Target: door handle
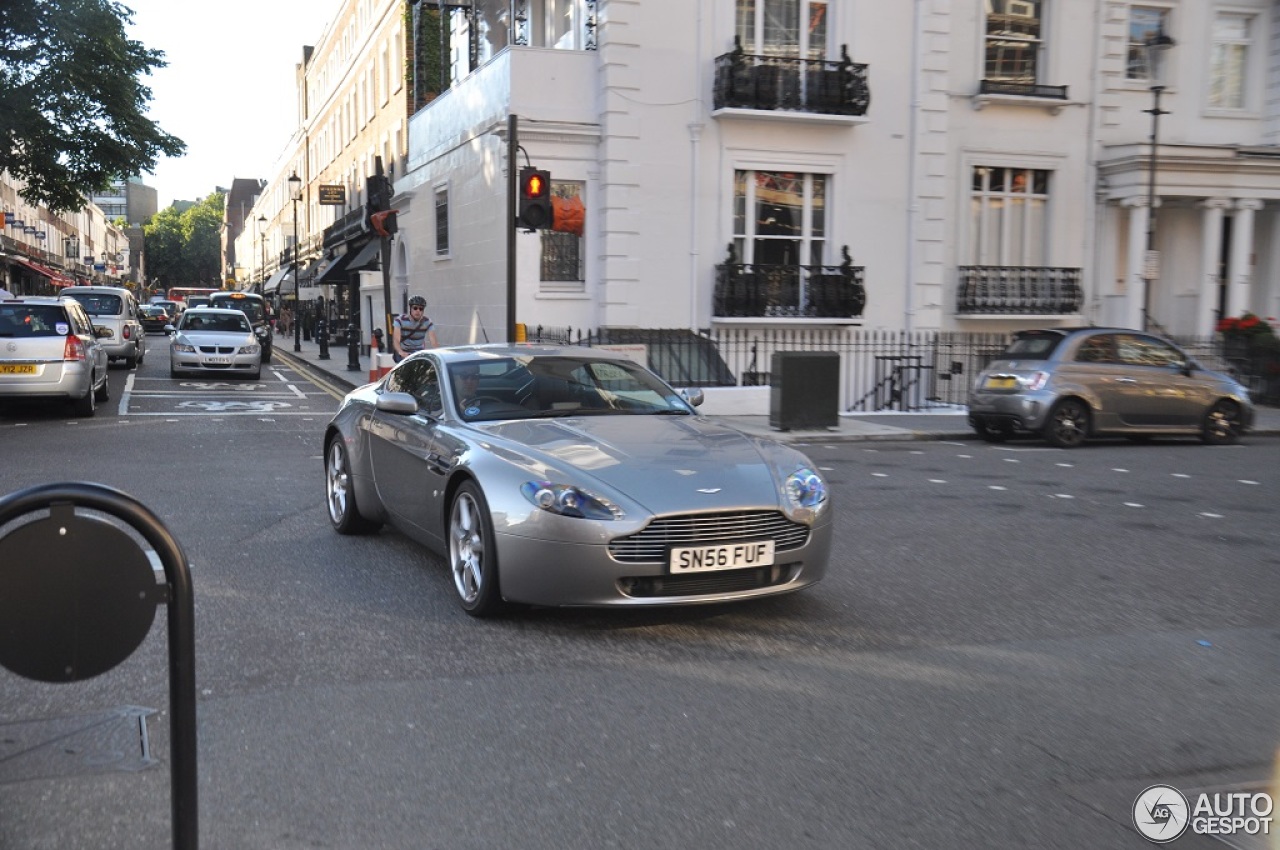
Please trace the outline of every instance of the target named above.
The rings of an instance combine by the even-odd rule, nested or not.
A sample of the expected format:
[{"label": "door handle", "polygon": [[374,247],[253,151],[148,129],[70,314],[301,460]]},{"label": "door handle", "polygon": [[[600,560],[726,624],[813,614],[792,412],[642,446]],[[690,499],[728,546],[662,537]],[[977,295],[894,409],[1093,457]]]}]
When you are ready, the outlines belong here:
[{"label": "door handle", "polygon": [[1116,383],[1133,384],[1139,383],[1135,378],[1120,377],[1116,379]]}]

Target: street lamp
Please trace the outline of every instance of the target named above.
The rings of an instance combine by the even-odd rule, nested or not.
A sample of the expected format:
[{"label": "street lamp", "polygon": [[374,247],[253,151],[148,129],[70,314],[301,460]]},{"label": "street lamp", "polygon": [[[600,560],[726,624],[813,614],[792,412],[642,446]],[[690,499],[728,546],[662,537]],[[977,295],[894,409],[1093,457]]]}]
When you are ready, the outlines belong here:
[{"label": "street lamp", "polygon": [[261,251],[260,280],[260,291],[265,297],[265,285],[266,281],[265,266],[265,249],[266,227],[267,220],[265,215],[260,215],[257,221]]},{"label": "street lamp", "polygon": [[295,300],[293,320],[294,328],[294,352],[301,352],[301,339],[300,335],[301,321],[301,304],[299,294],[299,281],[298,258],[299,248],[297,227],[298,223],[297,204],[302,195],[302,181],[295,170],[288,179],[291,200],[293,205],[293,238],[292,269]]},{"label": "street lamp", "polygon": [[1159,116],[1169,113],[1160,108],[1161,95],[1165,88],[1162,75],[1162,66],[1165,54],[1176,44],[1175,40],[1163,32],[1162,28],[1148,36],[1144,47],[1150,88],[1153,98],[1153,107],[1144,111],[1152,116],[1148,173],[1148,217],[1146,239],[1146,252],[1143,275],[1144,285],[1142,307],[1142,330],[1147,331],[1149,324],[1149,304],[1152,282],[1159,276],[1158,255],[1154,247],[1156,216],[1156,177],[1158,162],[1158,140]]}]

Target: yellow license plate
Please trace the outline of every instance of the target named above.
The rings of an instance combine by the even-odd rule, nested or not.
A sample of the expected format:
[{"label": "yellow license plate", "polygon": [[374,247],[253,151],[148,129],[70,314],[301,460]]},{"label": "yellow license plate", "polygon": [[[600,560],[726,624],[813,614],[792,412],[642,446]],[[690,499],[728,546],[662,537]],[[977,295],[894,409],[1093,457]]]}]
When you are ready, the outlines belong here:
[{"label": "yellow license plate", "polygon": [[0,374],[36,374],[38,368],[33,364],[0,364]]},{"label": "yellow license plate", "polygon": [[1003,390],[1016,388],[1017,382],[1016,378],[1010,377],[993,377],[987,378],[984,384],[985,389]]}]

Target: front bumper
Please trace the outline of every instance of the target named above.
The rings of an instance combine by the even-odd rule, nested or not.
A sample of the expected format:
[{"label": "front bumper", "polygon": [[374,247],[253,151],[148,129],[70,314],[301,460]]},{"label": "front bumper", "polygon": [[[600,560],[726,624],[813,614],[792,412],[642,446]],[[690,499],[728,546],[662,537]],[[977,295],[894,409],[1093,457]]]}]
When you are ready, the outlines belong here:
[{"label": "front bumper", "polygon": [[704,604],[764,597],[794,592],[817,582],[824,576],[830,556],[832,525],[829,515],[811,529],[807,542],[798,548],[775,552],[774,565],[751,569],[713,571],[673,576],[665,563],[623,563],[611,557],[607,544],[582,544],[526,537],[500,532],[496,534],[501,592],[507,601],[546,606],[604,606],[641,607]]}]

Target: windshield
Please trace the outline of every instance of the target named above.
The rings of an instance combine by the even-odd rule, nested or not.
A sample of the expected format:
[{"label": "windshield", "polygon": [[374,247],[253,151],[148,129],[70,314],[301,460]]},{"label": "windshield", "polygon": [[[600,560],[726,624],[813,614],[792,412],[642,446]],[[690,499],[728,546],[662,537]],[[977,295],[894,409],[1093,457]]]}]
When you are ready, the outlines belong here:
[{"label": "windshield", "polygon": [[693,409],[678,393],[645,368],[629,361],[597,357],[585,350],[583,356],[534,356],[514,358],[488,358],[449,363],[446,368],[455,411],[467,421],[485,421],[520,418],[551,418],[605,415],[694,415]]},{"label": "windshield", "polygon": [[180,330],[191,332],[210,332],[229,333],[240,332],[249,333],[251,329],[245,316],[226,313],[214,313],[207,311],[187,311],[181,321]]},{"label": "windshield", "polygon": [[106,315],[110,316],[120,314],[122,307],[122,296],[106,293],[80,293],[72,295],[84,308],[89,314],[97,316]]},{"label": "windshield", "polygon": [[222,298],[213,300],[212,305],[224,309],[233,309],[242,311],[254,324],[263,324],[266,320],[265,310],[262,302],[253,299],[243,298]]}]

